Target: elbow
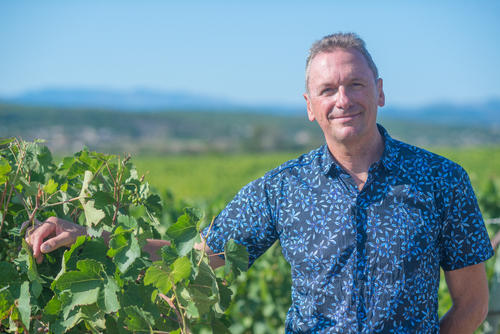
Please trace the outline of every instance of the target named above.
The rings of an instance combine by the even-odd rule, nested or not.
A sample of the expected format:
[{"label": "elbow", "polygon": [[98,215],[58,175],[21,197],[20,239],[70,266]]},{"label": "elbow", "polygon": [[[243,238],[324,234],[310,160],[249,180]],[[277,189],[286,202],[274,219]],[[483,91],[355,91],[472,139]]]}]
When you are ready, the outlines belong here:
[{"label": "elbow", "polygon": [[469,310],[471,317],[475,320],[475,327],[478,328],[485,320],[488,315],[489,308],[488,305],[488,298],[486,295],[486,298],[483,298],[476,303],[471,310],[469,307]]},{"label": "elbow", "polygon": [[488,295],[478,298],[474,299],[476,300],[471,300],[467,303],[463,304],[455,304],[451,307],[456,311],[457,320],[463,324],[468,324],[463,328],[468,328],[467,332],[468,331],[472,332],[478,328],[485,320],[488,314],[489,307],[488,306]]},{"label": "elbow", "polygon": [[485,301],[487,302],[482,303],[482,304],[479,308],[479,315],[478,313],[479,321],[479,325],[484,322],[488,315],[489,309],[488,304],[488,300]]},{"label": "elbow", "polygon": [[487,287],[484,293],[484,297],[483,297],[479,306],[479,312],[478,310],[480,320],[480,324],[483,323],[488,315],[489,309],[489,290]]},{"label": "elbow", "polygon": [[488,314],[488,305],[485,306],[480,306],[475,313],[475,318],[474,316],[475,323],[474,321],[473,327],[477,330],[486,319]]}]

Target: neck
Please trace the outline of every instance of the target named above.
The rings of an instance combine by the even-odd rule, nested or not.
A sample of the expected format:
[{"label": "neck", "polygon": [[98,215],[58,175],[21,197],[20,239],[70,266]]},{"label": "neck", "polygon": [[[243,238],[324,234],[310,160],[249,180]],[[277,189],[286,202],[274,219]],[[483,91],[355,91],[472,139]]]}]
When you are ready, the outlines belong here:
[{"label": "neck", "polygon": [[340,166],[353,177],[359,189],[361,190],[367,179],[370,166],[381,158],[384,150],[384,144],[382,136],[376,128],[375,133],[364,140],[358,140],[352,143],[340,143],[336,142],[332,143],[327,140],[327,144],[331,154]]}]

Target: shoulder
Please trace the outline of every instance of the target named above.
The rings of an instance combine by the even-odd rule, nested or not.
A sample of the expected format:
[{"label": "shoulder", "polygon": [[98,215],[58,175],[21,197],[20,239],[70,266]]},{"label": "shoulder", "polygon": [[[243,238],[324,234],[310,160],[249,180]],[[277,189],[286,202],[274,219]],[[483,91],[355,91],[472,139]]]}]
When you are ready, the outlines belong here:
[{"label": "shoulder", "polygon": [[399,165],[402,172],[407,175],[413,175],[420,178],[425,181],[430,182],[434,182],[452,184],[456,184],[463,181],[463,180],[467,175],[466,171],[458,164],[447,158],[419,147],[398,141],[393,139],[394,143],[397,147],[399,152]]},{"label": "shoulder", "polygon": [[307,177],[308,175],[320,173],[322,171],[328,157],[326,155],[325,145],[322,146],[307,153],[303,154],[296,158],[288,161],[269,171],[264,175],[263,180],[269,183],[277,182],[284,179],[300,177]]},{"label": "shoulder", "polygon": [[325,145],[301,155],[294,159],[289,160],[274,168],[265,173],[263,176],[251,182],[241,189],[243,193],[253,193],[261,191],[267,191],[278,190],[285,184],[293,183],[312,178],[318,175],[328,163],[326,154]]},{"label": "shoulder", "polygon": [[396,183],[407,184],[412,186],[420,198],[424,198],[431,199],[440,215],[443,220],[448,216],[453,207],[460,205],[464,206],[464,203],[471,203],[471,210],[474,211],[475,195],[466,171],[458,164],[442,156],[412,145],[395,141],[398,148],[397,171]]}]

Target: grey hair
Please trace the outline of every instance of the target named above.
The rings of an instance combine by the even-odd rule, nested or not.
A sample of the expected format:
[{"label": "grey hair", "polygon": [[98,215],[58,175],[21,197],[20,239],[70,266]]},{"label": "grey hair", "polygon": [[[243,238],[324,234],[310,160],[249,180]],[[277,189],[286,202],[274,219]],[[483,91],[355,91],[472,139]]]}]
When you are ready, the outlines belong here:
[{"label": "grey hair", "polygon": [[365,59],[374,76],[375,81],[379,77],[378,70],[370,54],[366,48],[365,42],[355,33],[344,33],[340,32],[334,34],[328,35],[317,41],[311,46],[306,62],[306,74],[305,72],[306,79],[305,86],[307,94],[309,90],[308,84],[309,80],[310,65],[315,56],[323,52],[330,52],[338,48],[343,49],[354,49],[361,53]]}]

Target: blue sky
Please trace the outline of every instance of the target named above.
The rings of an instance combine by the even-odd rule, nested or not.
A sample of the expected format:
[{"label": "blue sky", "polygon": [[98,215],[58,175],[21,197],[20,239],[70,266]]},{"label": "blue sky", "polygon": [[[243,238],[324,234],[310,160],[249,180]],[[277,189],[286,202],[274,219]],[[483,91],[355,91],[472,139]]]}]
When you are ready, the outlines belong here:
[{"label": "blue sky", "polygon": [[354,31],[364,38],[384,80],[387,105],[402,106],[417,106],[435,102],[472,103],[500,97],[500,1],[332,1],[209,1],[87,1],[0,1],[0,96],[12,96],[26,91],[50,87],[74,87],[124,89],[147,88],[169,91],[180,91],[212,96],[250,104],[272,103],[292,105],[303,104],[304,64],[310,44],[325,35],[337,31]]}]

